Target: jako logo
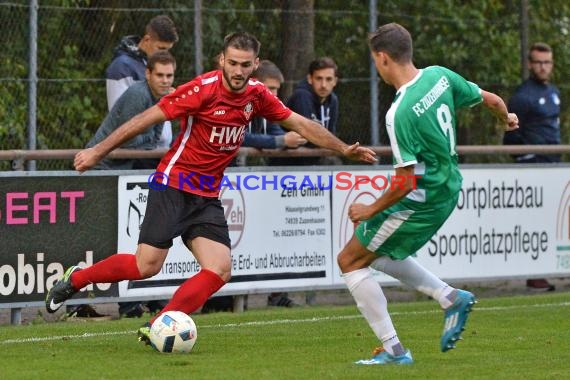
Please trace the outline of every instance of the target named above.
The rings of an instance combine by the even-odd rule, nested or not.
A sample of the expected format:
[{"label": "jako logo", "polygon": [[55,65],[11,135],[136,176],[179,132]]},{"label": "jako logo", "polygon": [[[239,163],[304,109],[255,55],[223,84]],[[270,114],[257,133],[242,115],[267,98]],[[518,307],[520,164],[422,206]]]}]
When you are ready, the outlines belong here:
[{"label": "jako logo", "polygon": [[225,110],[216,110],[215,112],[214,110],[214,115],[216,116],[223,115],[225,114]]}]

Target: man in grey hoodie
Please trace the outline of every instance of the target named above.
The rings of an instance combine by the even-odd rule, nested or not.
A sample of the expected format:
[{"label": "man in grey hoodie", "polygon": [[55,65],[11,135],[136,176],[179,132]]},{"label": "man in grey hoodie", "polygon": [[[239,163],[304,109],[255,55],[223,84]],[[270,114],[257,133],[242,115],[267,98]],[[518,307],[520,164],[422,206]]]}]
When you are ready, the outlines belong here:
[{"label": "man in grey hoodie", "polygon": [[[149,57],[146,65],[144,77],[133,84],[120,95],[94,135],[86,145],[86,147],[92,147],[107,137],[126,121],[156,104],[161,97],[171,92],[176,64],[175,58],[166,50],[158,50]],[[95,168],[101,170],[121,170],[154,168],[159,163],[158,159],[106,159],[100,161]],[[146,150],[157,149],[162,133],[163,123],[156,125],[125,143],[121,148],[134,149],[142,149]],[[86,304],[82,304],[74,307],[67,307],[67,317],[105,319],[109,317],[99,314],[94,308]],[[119,302],[119,312],[121,316],[130,317],[140,317],[144,311],[140,302]],[[150,301],[147,305],[151,312],[162,308],[161,301]]]},{"label": "man in grey hoodie", "polygon": [[[130,86],[139,81],[145,81],[145,72],[148,58],[157,51],[162,50],[170,50],[178,40],[178,34],[174,23],[167,15],[160,15],[151,19],[145,28],[145,34],[141,37],[134,35],[124,36],[114,50],[113,59],[107,68],[105,73],[108,110],[111,110],[119,98]],[[169,148],[172,140],[172,128],[170,122],[166,122],[162,130],[162,134],[158,146],[160,148]]]},{"label": "man in grey hoodie", "polygon": [[[91,147],[103,140],[125,122],[134,116],[144,111],[157,103],[160,98],[173,90],[172,86],[176,64],[174,57],[167,50],[159,50],[149,58],[145,72],[146,80],[137,82],[131,86],[121,95],[105,118],[95,134],[85,147]],[[150,150],[158,147],[163,125],[159,124],[136,136],[121,147],[121,148]],[[137,167],[137,160],[130,159],[118,160],[106,158],[100,161],[96,167],[98,169],[116,169],[121,170],[143,168],[139,163]],[[153,168],[159,163],[157,159],[155,165],[149,167],[145,164],[145,168]]]}]

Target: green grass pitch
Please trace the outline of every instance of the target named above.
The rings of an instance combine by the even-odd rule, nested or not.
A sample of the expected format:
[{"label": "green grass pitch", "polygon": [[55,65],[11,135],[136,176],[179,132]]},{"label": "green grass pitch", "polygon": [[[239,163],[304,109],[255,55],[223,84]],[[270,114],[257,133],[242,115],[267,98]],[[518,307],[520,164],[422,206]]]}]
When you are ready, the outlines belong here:
[{"label": "green grass pitch", "polygon": [[224,313],[192,315],[198,327],[198,339],[192,354],[161,354],[137,342],[135,331],[145,320],[135,319],[100,322],[75,322],[43,323],[24,326],[0,326],[0,379],[255,379],[447,379],[564,379],[570,374],[570,292],[515,297],[480,299],[469,319],[466,330],[456,349],[443,354],[438,350],[443,314],[435,302],[394,303],[390,305],[393,320],[404,345],[412,351],[415,361],[412,366],[359,366],[352,364],[356,360],[369,357],[377,342],[371,331],[354,306],[283,308],[252,310],[240,314]]}]

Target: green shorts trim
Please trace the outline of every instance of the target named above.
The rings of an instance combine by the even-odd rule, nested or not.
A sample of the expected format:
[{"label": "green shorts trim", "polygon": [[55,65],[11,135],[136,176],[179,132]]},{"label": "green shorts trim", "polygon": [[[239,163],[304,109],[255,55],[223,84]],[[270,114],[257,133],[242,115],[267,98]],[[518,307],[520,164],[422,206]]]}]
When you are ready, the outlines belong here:
[{"label": "green shorts trim", "polygon": [[362,245],[378,255],[386,255],[397,260],[402,260],[415,253],[426,244],[439,229],[452,213],[456,206],[458,197],[455,198],[444,204],[438,204],[437,208],[420,206],[414,201],[413,208],[410,202],[402,201],[367,220],[360,223],[355,230],[355,235]]}]

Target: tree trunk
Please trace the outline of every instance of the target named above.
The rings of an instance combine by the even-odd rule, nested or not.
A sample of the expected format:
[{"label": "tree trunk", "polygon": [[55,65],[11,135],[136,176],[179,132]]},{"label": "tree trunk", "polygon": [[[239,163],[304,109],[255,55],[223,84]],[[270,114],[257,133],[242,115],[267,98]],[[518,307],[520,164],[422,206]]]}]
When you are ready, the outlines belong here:
[{"label": "tree trunk", "polygon": [[287,99],[291,94],[296,83],[306,76],[309,64],[314,58],[314,0],[283,0],[281,3],[282,13],[283,47],[280,67],[283,73],[285,79],[285,83],[281,91],[280,95],[282,99]]}]

